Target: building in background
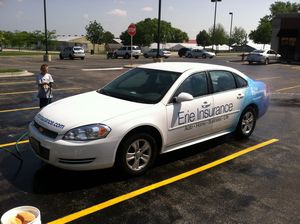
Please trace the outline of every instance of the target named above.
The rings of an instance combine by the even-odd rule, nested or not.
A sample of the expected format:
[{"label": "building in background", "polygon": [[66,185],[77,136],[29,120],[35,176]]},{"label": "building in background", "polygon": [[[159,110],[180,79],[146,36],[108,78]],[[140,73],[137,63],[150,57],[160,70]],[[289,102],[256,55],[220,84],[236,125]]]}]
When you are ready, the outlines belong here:
[{"label": "building in background", "polygon": [[300,13],[292,13],[290,14],[281,14],[274,18],[272,26],[272,35],[271,48],[281,54],[283,60],[290,61],[300,61]]}]

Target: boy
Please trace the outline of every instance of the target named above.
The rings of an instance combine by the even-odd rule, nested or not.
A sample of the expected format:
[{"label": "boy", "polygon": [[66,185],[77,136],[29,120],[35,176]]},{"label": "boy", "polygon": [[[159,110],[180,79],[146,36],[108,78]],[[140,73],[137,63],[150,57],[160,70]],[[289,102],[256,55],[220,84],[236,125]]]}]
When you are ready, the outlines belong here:
[{"label": "boy", "polygon": [[37,81],[36,79],[38,86],[38,97],[40,100],[40,108],[42,108],[52,102],[53,95],[52,94],[52,85],[54,82],[53,78],[52,78],[51,74],[48,73],[48,65],[46,64],[42,64],[40,70],[41,71],[37,76]]}]

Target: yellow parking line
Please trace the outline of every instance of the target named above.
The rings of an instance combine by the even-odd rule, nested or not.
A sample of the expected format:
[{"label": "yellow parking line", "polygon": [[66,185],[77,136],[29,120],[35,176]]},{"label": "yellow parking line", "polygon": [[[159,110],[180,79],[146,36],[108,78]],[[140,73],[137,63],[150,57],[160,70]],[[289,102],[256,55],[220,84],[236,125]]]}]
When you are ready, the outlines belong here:
[{"label": "yellow parking line", "polygon": [[19,111],[30,110],[41,109],[38,107],[30,107],[26,108],[20,108],[14,109],[0,110],[0,113],[14,112]]},{"label": "yellow parking line", "polygon": [[276,90],[276,92],[279,92],[292,89],[296,88],[300,88],[300,85],[296,85],[298,86],[294,86],[280,89]]},{"label": "yellow parking line", "polygon": [[[2,144],[1,143],[0,148],[13,146],[17,144],[17,142],[12,142],[10,143]],[[25,144],[29,142],[29,140],[25,140],[18,142],[18,144]]]},{"label": "yellow parking line", "polygon": [[[0,96],[7,95],[15,95],[29,93],[34,93],[38,91],[36,90],[32,90],[34,91],[26,91],[16,92],[0,93]],[[78,90],[83,88],[64,88],[62,89],[53,89],[54,91],[58,91],[73,90]]]},{"label": "yellow parking line", "polygon": [[265,78],[255,79],[258,80],[266,80],[277,79],[281,77],[267,77],[269,78]]},{"label": "yellow parking line", "polygon": [[0,85],[8,85],[21,84],[36,83],[36,81],[25,81],[21,82],[6,82],[0,83]]},{"label": "yellow parking line", "polygon": [[275,142],[280,141],[277,139],[272,139],[265,142],[259,144],[240,151],[205,165],[200,167],[181,174],[159,182],[153,184],[139,189],[123,195],[117,197],[101,203],[74,213],[53,221],[52,221],[47,224],[60,224],[70,222],[77,219],[90,214],[101,210],[114,205],[130,199],[136,197],[145,193],[159,188],[178,181],[196,174],[216,166],[226,162],[234,159],[250,152],[266,146]]}]

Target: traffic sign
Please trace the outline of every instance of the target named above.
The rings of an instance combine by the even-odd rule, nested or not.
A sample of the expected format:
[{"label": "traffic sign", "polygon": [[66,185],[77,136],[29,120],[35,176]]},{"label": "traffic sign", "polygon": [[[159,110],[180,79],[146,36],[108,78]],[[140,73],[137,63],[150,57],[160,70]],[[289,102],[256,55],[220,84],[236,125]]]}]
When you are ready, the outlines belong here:
[{"label": "traffic sign", "polygon": [[130,36],[134,36],[136,33],[136,28],[135,24],[131,23],[128,27],[128,33]]}]

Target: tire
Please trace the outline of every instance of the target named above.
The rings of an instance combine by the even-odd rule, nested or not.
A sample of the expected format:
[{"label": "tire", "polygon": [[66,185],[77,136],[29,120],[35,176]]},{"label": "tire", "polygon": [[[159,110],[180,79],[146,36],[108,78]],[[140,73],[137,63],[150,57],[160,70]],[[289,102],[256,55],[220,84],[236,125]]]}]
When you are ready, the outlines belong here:
[{"label": "tire", "polygon": [[81,60],[84,60],[86,58],[82,57],[81,56]]},{"label": "tire", "polygon": [[154,138],[150,134],[146,133],[136,133],[131,135],[124,140],[119,147],[117,154],[116,161],[116,166],[125,174],[131,176],[135,176],[140,175],[146,172],[153,164],[156,158],[157,154],[157,144]]},{"label": "tire", "polygon": [[140,57],[138,56],[134,56],[135,59],[138,59]]},{"label": "tire", "polygon": [[251,136],[251,135],[254,130],[256,124],[256,120],[257,118],[255,109],[252,107],[247,107],[243,112],[239,120],[239,122],[236,128],[235,133],[237,138],[241,139],[245,139]]},{"label": "tire", "polygon": [[59,54],[60,61],[61,60],[63,60],[64,59],[62,55],[63,54]]},{"label": "tire", "polygon": [[254,63],[252,61],[248,61],[249,65],[252,65]]},{"label": "tire", "polygon": [[146,58],[150,57],[146,54],[146,55],[143,56]]},{"label": "tire", "polygon": [[202,56],[203,59],[206,59],[207,56],[204,54]]},{"label": "tire", "polygon": [[74,58],[70,53],[69,57],[72,61]]},{"label": "tire", "polygon": [[131,58],[130,57],[130,55],[129,54],[125,54],[124,58],[127,59]]},{"label": "tire", "polygon": [[188,58],[192,58],[192,55],[190,54],[188,54]]},{"label": "tire", "polygon": [[269,59],[267,57],[264,62],[265,65],[269,64]]}]

